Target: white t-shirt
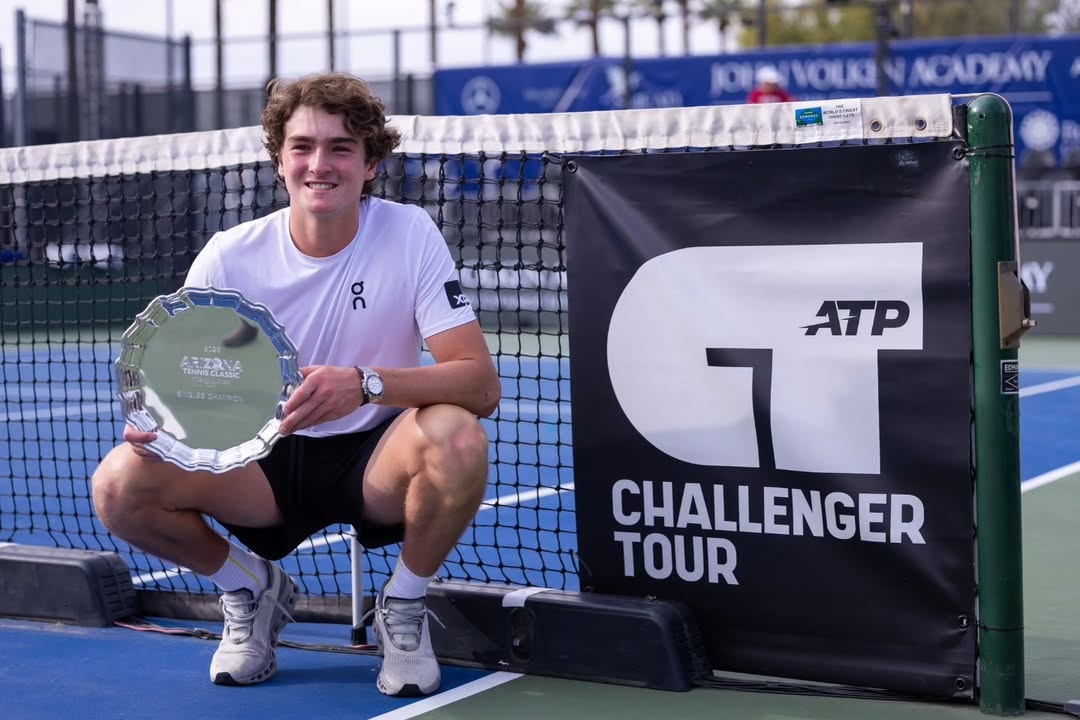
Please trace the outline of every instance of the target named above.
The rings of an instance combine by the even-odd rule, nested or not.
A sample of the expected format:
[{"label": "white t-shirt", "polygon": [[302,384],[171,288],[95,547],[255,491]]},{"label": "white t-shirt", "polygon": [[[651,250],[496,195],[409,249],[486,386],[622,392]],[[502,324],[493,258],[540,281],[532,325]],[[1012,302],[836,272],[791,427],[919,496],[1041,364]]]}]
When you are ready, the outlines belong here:
[{"label": "white t-shirt", "polygon": [[[349,245],[332,257],[314,258],[301,253],[292,242],[289,230],[289,208],[215,234],[193,262],[184,284],[188,287],[239,291],[247,300],[267,306],[297,348],[299,367],[312,365],[394,367],[419,367],[423,339],[474,320],[475,314],[459,287],[458,276],[444,239],[429,216],[421,208],[369,197],[362,202],[358,232]],[[310,436],[324,436],[370,429],[400,410],[366,403],[348,416],[298,432]]]}]

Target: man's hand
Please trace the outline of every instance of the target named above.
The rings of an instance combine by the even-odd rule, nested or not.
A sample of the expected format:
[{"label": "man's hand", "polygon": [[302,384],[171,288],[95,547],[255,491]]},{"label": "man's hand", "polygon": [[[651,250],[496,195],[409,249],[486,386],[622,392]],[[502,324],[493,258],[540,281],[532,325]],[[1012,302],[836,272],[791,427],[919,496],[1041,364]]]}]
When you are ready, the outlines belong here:
[{"label": "man's hand", "polygon": [[293,392],[283,408],[285,414],[279,429],[280,435],[288,435],[298,430],[341,418],[351,413],[363,404],[363,394],[359,375],[353,367],[309,366],[299,368],[304,380]]},{"label": "man's hand", "polygon": [[123,439],[132,446],[135,453],[144,459],[160,461],[162,458],[158,455],[145,448],[146,444],[153,441],[157,438],[157,434],[153,432],[149,432],[141,431],[130,425],[125,425],[123,433]]}]

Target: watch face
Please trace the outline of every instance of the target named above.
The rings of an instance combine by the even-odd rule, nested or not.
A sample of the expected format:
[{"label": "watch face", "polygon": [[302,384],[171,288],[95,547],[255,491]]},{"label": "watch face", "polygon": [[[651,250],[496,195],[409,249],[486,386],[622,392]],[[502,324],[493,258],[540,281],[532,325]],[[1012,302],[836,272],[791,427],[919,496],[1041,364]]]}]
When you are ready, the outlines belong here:
[{"label": "watch face", "polygon": [[366,385],[369,393],[374,396],[378,396],[382,394],[384,389],[384,385],[382,380],[378,375],[369,375],[366,381]]}]

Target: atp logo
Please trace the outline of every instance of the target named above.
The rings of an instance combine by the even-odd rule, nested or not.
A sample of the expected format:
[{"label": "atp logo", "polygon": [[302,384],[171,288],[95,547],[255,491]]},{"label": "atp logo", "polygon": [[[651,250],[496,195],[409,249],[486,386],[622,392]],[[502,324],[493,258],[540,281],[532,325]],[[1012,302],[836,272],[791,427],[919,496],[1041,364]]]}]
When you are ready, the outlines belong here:
[{"label": "atp logo", "polygon": [[[636,430],[657,449],[679,460],[698,465],[877,475],[880,471],[878,355],[881,350],[917,350],[923,348],[922,243],[874,244],[702,247],[675,250],[646,261],[626,285],[611,315],[607,338],[607,367],[617,401]],[[808,323],[811,308],[818,308],[819,323]]]},{"label": "atp logo", "polygon": [[[841,335],[854,336],[859,333],[860,323],[863,311],[873,311],[873,319],[869,334],[877,336],[882,335],[886,329],[902,327],[910,315],[910,309],[906,302],[898,301],[877,301],[873,300],[847,301],[824,301],[817,313],[817,317],[827,318],[823,323],[803,326],[806,335],[816,335],[819,330],[828,330],[831,335],[837,336]],[[849,314],[844,318],[839,317],[841,310]]]}]

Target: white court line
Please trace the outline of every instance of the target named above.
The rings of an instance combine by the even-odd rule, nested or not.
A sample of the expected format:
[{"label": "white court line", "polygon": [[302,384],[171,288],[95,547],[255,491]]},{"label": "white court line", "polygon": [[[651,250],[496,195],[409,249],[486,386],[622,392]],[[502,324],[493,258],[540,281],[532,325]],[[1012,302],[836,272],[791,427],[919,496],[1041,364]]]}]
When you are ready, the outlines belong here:
[{"label": "white court line", "polygon": [[[59,404],[41,409],[0,413],[0,422],[36,421],[86,415],[98,415],[116,408],[116,403],[97,402],[76,405],[66,404]],[[500,414],[507,414],[511,416],[534,416],[559,418],[569,414],[569,403],[559,403],[544,401],[539,403],[502,401],[499,406]],[[19,398],[19,401],[33,400],[33,398]],[[508,416],[503,420],[511,420]]]},{"label": "white court line", "polygon": [[520,673],[496,672],[452,689],[371,718],[371,720],[407,720],[427,712],[437,709],[505,683],[523,677]]},{"label": "white court line", "polygon": [[[477,513],[482,512],[509,505],[519,504],[539,499],[574,489],[574,483],[568,483],[557,487],[545,487],[521,493],[511,493],[488,500],[484,500]],[[351,536],[341,533],[333,533],[309,539],[299,545],[297,550],[303,550],[332,545],[338,543],[351,543]],[[132,578],[133,585],[142,586],[148,583],[180,576],[191,573],[187,568],[176,567],[167,570],[144,574]]]},{"label": "white court line", "polygon": [[187,569],[178,567],[169,570],[161,571],[140,575],[131,579],[134,585],[141,586],[151,581],[155,582],[175,577],[179,577],[192,572]]},{"label": "white court line", "polygon": [[107,412],[111,413],[118,407],[116,402],[100,403],[74,405],[63,405],[28,411],[16,411],[9,413],[0,413],[0,423],[21,421],[28,420],[33,421],[68,418],[73,416],[94,415],[99,415]]},{"label": "white court line", "polygon": [[[1065,478],[1080,472],[1080,460],[1029,479],[1021,483],[1021,492],[1025,493]],[[1073,387],[1080,386],[1080,376],[1074,376],[1035,385],[1020,390],[1020,397],[1036,395]]]},{"label": "white court line", "polygon": [[[74,406],[67,404],[61,406],[22,412],[0,413],[0,422],[34,421],[65,418],[84,415],[98,415],[115,410],[115,403],[86,403]],[[570,415],[570,405],[568,401],[518,401],[501,401],[499,407],[500,415],[553,417],[559,418]],[[1080,375],[1039,384],[1021,389],[1019,395],[1025,397],[1080,386]],[[24,398],[29,401],[34,398]]]},{"label": "white court line", "polygon": [[[338,542],[347,543],[351,542],[351,537],[343,533],[332,533],[314,538],[310,538],[299,545],[296,550],[304,550],[331,545]],[[139,585],[180,576],[192,573],[188,568],[176,567],[171,569],[140,575],[132,578],[133,584]]]},{"label": "white court line", "polygon": [[1025,481],[1021,482],[1021,491],[1024,493],[1052,483],[1080,472],[1080,460],[1040,475]]},{"label": "white court line", "polygon": [[480,512],[493,509],[507,505],[512,505],[539,499],[574,489],[574,483],[569,483],[554,487],[546,487],[522,493],[510,493],[503,496],[499,496],[492,500],[485,500],[480,508]]},{"label": "white court line", "polygon": [[512,419],[500,417],[505,414],[518,417],[527,416],[553,417],[557,418],[570,415],[570,401],[538,401],[520,400],[516,401],[504,400],[499,402],[499,418],[493,418],[507,420]]},{"label": "white court line", "polygon": [[1021,389],[1019,393],[1020,397],[1036,395],[1073,387],[1080,385],[1080,375],[1039,384]]}]

